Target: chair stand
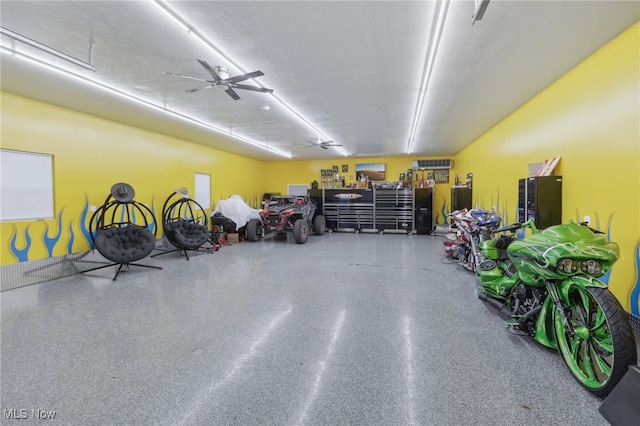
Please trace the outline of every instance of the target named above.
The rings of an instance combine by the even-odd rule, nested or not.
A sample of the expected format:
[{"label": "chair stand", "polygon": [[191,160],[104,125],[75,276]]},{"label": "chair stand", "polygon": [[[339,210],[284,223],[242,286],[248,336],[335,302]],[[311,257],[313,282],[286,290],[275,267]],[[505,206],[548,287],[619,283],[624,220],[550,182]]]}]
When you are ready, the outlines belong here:
[{"label": "chair stand", "polygon": [[176,248],[174,249],[169,250],[159,249],[164,251],[160,252],[162,253],[157,253],[150,256],[151,257],[155,257],[166,254],[176,252],[181,256],[184,251],[184,254],[187,260],[190,260],[188,254],[186,253],[186,249],[180,248]]},{"label": "chair stand", "polygon": [[217,245],[213,245],[214,248],[210,250],[208,249],[202,249],[198,248],[194,249],[188,249],[180,247],[173,249],[168,250],[162,249],[155,249],[158,250],[162,250],[162,252],[151,255],[150,257],[155,257],[170,253],[177,252],[180,256],[184,255],[186,258],[186,260],[190,260],[188,253],[188,250],[199,252],[212,253],[219,250]]},{"label": "chair stand", "polygon": [[[162,270],[162,267],[152,265],[148,265],[136,263],[111,263],[104,265],[86,270],[82,271],[83,274],[89,272],[109,267],[119,265],[119,266],[112,280],[115,282],[120,272],[126,272],[129,270],[129,266],[137,266],[156,269]],[[122,271],[123,266],[127,266],[127,269],[124,271]]]}]

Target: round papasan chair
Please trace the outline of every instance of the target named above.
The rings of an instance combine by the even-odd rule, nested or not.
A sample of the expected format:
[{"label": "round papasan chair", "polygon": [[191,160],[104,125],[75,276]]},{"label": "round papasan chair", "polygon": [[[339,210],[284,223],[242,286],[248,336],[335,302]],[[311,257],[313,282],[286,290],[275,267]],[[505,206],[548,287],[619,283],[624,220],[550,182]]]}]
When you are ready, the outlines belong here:
[{"label": "round papasan chair", "polygon": [[[191,198],[187,189],[183,187],[169,195],[163,206],[162,221],[163,230],[166,238],[176,248],[163,253],[155,254],[154,256],[176,251],[180,254],[185,256],[189,261],[187,250],[198,251],[208,242],[210,235],[207,225],[207,218],[204,210],[201,205]],[[202,212],[202,219],[196,217],[197,212]],[[209,252],[211,248],[217,249],[215,245],[210,245]]]},{"label": "round papasan chair", "polygon": [[157,266],[133,263],[150,255],[156,244],[156,223],[153,213],[146,205],[134,201],[135,192],[131,185],[124,183],[118,183],[112,186],[110,193],[103,205],[96,210],[90,219],[90,230],[93,246],[102,256],[113,263],[82,271],[84,273],[111,266],[119,265],[113,280],[115,281],[124,266],[128,270],[131,265],[157,269],[163,269]]}]

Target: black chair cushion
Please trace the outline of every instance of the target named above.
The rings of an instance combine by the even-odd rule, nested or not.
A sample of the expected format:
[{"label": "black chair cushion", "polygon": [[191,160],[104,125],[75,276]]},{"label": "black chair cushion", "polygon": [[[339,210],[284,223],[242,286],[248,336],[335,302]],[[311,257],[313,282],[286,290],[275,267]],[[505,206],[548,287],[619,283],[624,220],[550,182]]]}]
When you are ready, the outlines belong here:
[{"label": "black chair cushion", "polygon": [[164,227],[166,238],[173,244],[180,248],[191,249],[196,249],[203,245],[209,238],[209,232],[207,227],[192,221],[187,221],[183,219],[172,222],[167,222]]},{"label": "black chair cushion", "polygon": [[111,227],[98,229],[95,239],[95,246],[99,253],[106,258],[116,263],[127,264],[141,259],[147,256],[154,250],[156,242],[153,234],[146,227],[130,224],[124,227]]}]

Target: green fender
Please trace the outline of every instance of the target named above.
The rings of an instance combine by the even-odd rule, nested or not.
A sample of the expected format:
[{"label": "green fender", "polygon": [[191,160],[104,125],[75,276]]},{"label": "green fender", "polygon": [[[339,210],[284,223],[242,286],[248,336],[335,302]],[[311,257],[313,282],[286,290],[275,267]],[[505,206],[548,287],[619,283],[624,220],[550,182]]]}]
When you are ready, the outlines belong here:
[{"label": "green fender", "polygon": [[[543,307],[537,319],[534,334],[534,339],[539,343],[550,348],[557,349],[557,344],[553,322],[553,310],[556,308],[552,298],[549,294],[543,303]],[[570,289],[575,286],[585,289],[589,287],[594,287],[607,288],[607,285],[596,278],[587,276],[580,275],[570,277],[561,281],[549,284],[547,286],[551,285],[556,286],[558,293],[563,304],[568,304],[568,294]]]}]

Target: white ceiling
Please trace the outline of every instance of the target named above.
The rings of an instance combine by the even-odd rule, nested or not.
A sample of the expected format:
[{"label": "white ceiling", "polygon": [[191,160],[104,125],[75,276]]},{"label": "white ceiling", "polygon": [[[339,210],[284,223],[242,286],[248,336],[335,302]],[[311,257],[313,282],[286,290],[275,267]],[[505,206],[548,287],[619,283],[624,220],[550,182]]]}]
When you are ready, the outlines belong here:
[{"label": "white ceiling", "polygon": [[[264,160],[284,158],[268,151],[210,130],[212,126],[303,159],[341,157],[339,149],[307,148],[310,139],[333,140],[349,155],[406,155],[427,55],[435,55],[411,154],[429,156],[452,155],[640,19],[640,1],[491,1],[482,20],[472,25],[473,1],[419,1],[166,1],[162,4],[224,54],[226,58],[199,41],[149,1],[0,1],[0,26],[95,66],[95,73],[2,34],[2,90]],[[206,79],[208,75],[196,59],[227,67],[231,76],[261,69],[265,75],[247,83],[274,89],[273,95],[236,89],[241,99],[236,101],[220,90],[185,91],[202,83],[164,74],[170,72]],[[26,61],[8,50],[25,54],[196,120],[197,124]],[[447,11],[440,33],[435,27],[440,9]],[[289,112],[285,105],[307,120],[309,126]],[[263,114],[262,106],[270,106],[269,114]]]}]

